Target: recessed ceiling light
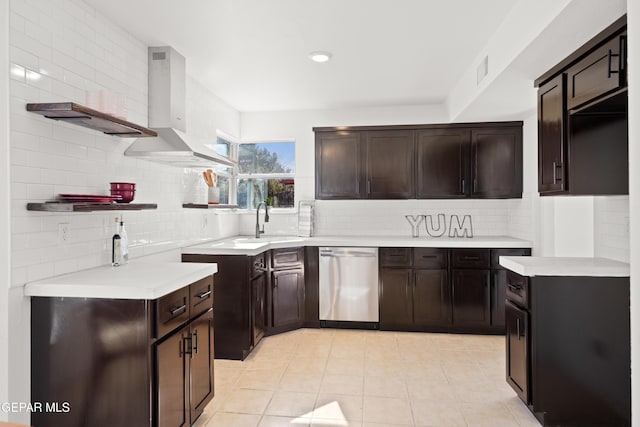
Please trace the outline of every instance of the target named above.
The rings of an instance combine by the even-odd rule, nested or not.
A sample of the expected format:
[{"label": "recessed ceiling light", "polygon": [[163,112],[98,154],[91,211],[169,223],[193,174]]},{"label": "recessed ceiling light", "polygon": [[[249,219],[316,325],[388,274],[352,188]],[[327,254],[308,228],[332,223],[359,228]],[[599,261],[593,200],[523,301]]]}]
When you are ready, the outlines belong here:
[{"label": "recessed ceiling light", "polygon": [[322,51],[314,51],[316,52],[312,52],[309,54],[309,58],[315,62],[320,62],[318,63],[326,62],[330,59],[331,59],[332,55],[330,52]]}]

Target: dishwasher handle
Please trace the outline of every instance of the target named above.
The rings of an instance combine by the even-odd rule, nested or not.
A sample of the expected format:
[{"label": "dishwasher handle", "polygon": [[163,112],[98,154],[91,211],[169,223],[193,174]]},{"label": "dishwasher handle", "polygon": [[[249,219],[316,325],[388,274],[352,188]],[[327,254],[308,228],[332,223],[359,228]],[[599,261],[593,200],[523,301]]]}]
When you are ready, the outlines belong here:
[{"label": "dishwasher handle", "polygon": [[345,257],[345,258],[352,257],[359,257],[374,258],[377,256],[375,253],[361,252],[343,252],[325,251],[321,251],[320,254],[321,257],[332,257],[336,258]]}]

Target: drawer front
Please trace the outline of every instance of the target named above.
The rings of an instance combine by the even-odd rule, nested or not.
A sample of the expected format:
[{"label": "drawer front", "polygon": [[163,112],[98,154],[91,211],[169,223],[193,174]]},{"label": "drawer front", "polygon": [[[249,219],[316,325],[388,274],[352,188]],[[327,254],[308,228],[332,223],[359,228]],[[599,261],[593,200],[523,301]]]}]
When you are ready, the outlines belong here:
[{"label": "drawer front", "polygon": [[508,248],[506,249],[491,249],[491,269],[505,269],[499,263],[499,256],[531,256],[531,248]]},{"label": "drawer front", "polygon": [[522,276],[507,269],[506,298],[520,306],[527,309],[529,308],[529,281],[528,277]]},{"label": "drawer front", "polygon": [[190,300],[190,317],[193,318],[213,307],[213,276],[209,276],[205,278],[193,283],[189,286]]},{"label": "drawer front", "polygon": [[189,285],[170,294],[164,296],[156,300],[156,318],[155,337],[159,338],[189,320]]},{"label": "drawer front", "polygon": [[267,252],[264,252],[253,257],[251,264],[251,278],[255,277],[266,271],[267,267]]},{"label": "drawer front", "polygon": [[304,262],[304,252],[303,248],[287,248],[285,249],[276,249],[272,250],[272,267],[275,269],[281,268],[298,267],[302,266]]},{"label": "drawer front", "polygon": [[379,248],[379,260],[380,266],[385,267],[410,267],[412,258],[412,252],[411,248]]},{"label": "drawer front", "polygon": [[413,265],[415,268],[434,269],[446,269],[448,266],[447,250],[435,248],[414,248],[413,253]]},{"label": "drawer front", "polygon": [[452,251],[452,262],[453,268],[457,268],[486,269],[490,268],[490,249],[456,249]]}]

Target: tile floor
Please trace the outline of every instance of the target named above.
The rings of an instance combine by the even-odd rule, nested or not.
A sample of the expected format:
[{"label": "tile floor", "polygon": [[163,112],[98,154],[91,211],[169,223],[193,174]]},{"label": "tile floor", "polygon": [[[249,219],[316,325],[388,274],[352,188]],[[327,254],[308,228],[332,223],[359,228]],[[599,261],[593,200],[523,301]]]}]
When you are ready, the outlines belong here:
[{"label": "tile floor", "polygon": [[283,334],[265,338],[244,362],[224,360],[215,360],[215,397],[198,421],[195,427],[292,427],[311,426],[315,427],[452,426],[531,427],[540,425],[504,381],[505,360],[504,337],[490,336],[317,329],[302,329]]}]

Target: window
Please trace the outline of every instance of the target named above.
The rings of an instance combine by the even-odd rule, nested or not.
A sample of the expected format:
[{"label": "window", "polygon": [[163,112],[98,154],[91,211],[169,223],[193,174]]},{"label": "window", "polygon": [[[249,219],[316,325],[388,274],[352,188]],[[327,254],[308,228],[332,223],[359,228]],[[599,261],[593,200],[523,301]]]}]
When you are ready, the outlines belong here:
[{"label": "window", "polygon": [[[234,168],[232,167],[222,165],[218,165],[212,168],[218,177],[217,186],[220,190],[220,197],[219,202],[222,204],[230,204],[234,202],[231,201],[233,192],[232,188],[233,177],[235,174]],[[233,158],[233,148],[235,144],[229,138],[218,136],[215,144],[208,145],[208,147],[216,151],[217,153],[226,157]]]},{"label": "window", "polygon": [[238,146],[238,165],[237,204],[242,208],[253,209],[261,202],[267,200],[273,207],[280,208],[294,207],[295,141],[279,142],[241,143]]}]

